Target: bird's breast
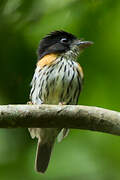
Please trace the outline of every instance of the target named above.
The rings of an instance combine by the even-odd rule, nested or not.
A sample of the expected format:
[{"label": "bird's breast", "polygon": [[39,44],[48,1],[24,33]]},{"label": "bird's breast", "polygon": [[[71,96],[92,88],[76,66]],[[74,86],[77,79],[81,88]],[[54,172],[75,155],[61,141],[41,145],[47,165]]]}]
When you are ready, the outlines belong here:
[{"label": "bird's breast", "polygon": [[36,73],[37,78],[36,79],[34,94],[32,96],[35,101],[36,98],[36,102],[39,104],[40,99],[43,103],[48,104],[57,104],[60,102],[64,102],[67,104],[76,104],[78,99],[81,88],[82,82],[82,78],[79,72],[79,68],[77,63],[71,60],[68,60],[63,57],[56,59],[56,61],[50,65],[47,65],[43,67],[45,68],[41,68],[38,66],[35,73]]}]

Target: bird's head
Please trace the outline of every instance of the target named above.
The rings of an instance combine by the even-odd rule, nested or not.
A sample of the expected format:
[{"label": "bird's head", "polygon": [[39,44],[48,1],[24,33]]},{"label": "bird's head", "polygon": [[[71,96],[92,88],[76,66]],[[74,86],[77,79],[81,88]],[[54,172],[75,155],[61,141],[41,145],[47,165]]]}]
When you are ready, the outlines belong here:
[{"label": "bird's head", "polygon": [[49,34],[40,41],[40,44],[38,50],[38,59],[40,59],[46,55],[51,54],[55,54],[62,55],[68,58],[73,57],[77,57],[78,55],[83,49],[88,47],[93,44],[91,41],[84,41],[77,38],[73,35],[70,33],[63,31],[54,31]]}]

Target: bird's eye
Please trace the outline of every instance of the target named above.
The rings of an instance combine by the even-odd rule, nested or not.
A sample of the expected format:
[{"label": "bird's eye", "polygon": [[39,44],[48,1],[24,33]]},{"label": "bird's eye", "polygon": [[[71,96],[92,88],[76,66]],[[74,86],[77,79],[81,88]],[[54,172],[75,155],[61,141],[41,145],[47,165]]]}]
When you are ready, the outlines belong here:
[{"label": "bird's eye", "polygon": [[67,38],[63,38],[59,41],[62,43],[68,43],[68,39]]}]

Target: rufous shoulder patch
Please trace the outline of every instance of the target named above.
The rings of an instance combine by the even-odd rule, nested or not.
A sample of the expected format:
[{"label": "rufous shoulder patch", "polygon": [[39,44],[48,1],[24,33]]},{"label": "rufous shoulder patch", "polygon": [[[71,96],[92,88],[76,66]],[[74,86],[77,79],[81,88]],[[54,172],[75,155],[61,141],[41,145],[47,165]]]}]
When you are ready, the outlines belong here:
[{"label": "rufous shoulder patch", "polygon": [[58,54],[52,54],[54,53],[46,55],[44,57],[38,61],[37,66],[40,66],[38,67],[42,68],[47,65],[51,65],[56,59],[58,56]]},{"label": "rufous shoulder patch", "polygon": [[78,70],[83,80],[84,76],[83,70],[79,63],[77,63],[78,66]]}]

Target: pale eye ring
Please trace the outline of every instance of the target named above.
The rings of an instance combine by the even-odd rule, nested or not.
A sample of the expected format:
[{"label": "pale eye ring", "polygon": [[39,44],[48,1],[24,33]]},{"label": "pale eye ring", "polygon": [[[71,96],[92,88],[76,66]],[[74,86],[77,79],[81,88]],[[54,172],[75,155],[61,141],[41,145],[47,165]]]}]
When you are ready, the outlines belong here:
[{"label": "pale eye ring", "polygon": [[62,43],[68,43],[68,39],[67,38],[63,38],[59,41]]}]

